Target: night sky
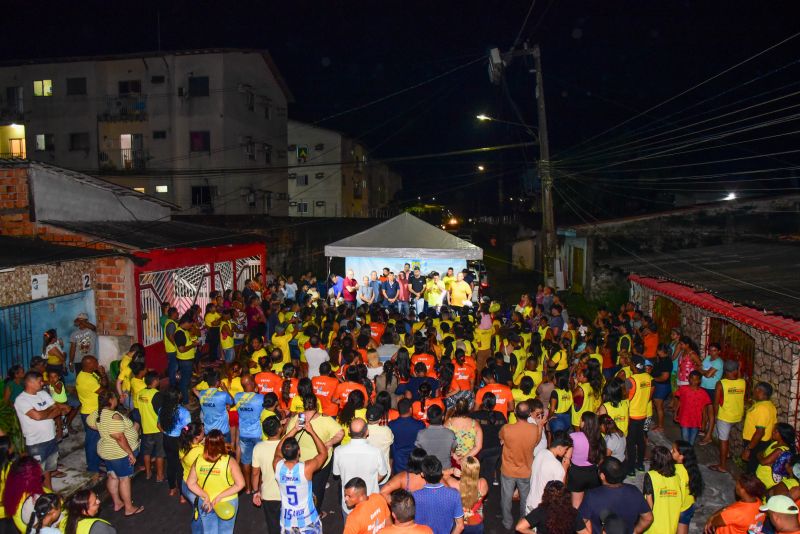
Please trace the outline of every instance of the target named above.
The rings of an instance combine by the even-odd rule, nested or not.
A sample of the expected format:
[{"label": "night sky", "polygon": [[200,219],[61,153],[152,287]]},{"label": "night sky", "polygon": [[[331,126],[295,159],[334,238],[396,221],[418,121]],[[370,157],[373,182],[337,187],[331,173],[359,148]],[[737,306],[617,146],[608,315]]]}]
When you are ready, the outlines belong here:
[{"label": "night sky", "polygon": [[[4,43],[0,50],[0,59],[8,59],[132,52],[157,49],[156,19],[160,10],[162,50],[214,47],[250,47],[270,50],[297,100],[290,108],[291,117],[312,122],[373,100],[479,58],[495,45],[506,51],[513,43],[531,4],[526,0],[468,1],[332,1],[252,2],[163,1],[121,2],[92,0],[79,2],[6,2],[4,9]],[[537,0],[520,38],[542,46],[551,148],[556,160],[567,149],[678,93],[800,30],[798,2],[730,1],[579,1]],[[404,156],[527,141],[525,131],[517,127],[477,122],[473,117],[479,113],[519,122],[510,105],[513,99],[526,123],[536,125],[534,78],[526,61],[517,59],[507,72],[508,91],[490,84],[483,61],[397,97],[320,123],[364,139],[376,157]],[[519,194],[523,164],[538,157],[536,146],[487,155],[417,161],[396,165],[406,178],[405,198],[438,194],[464,212],[475,208],[475,195],[497,198],[497,175],[504,173],[505,196]],[[800,79],[798,64],[800,38],[614,131],[612,136],[636,131],[699,101],[720,94],[732,102]],[[619,204],[622,190],[608,181],[608,190],[587,181],[585,187],[599,187],[600,197]],[[797,137],[782,136],[768,147],[788,150],[798,145]],[[789,64],[779,72],[729,94],[725,90]],[[702,152],[656,162],[662,165],[705,157]],[[634,194],[646,199],[663,198],[665,193],[638,188]],[[481,162],[495,175],[467,176]],[[734,156],[764,149],[760,146],[737,147]],[[708,173],[708,167],[681,169],[682,174]],[[586,150],[609,138],[605,135],[581,147]],[[568,195],[586,191],[577,180]],[[693,110],[694,114],[721,100],[713,99]],[[790,154],[783,163],[800,164],[800,158]],[[584,162],[568,172],[593,168]],[[784,166],[760,161],[753,166]],[[712,157],[731,157],[730,149]],[[474,179],[478,186],[464,187]]]}]

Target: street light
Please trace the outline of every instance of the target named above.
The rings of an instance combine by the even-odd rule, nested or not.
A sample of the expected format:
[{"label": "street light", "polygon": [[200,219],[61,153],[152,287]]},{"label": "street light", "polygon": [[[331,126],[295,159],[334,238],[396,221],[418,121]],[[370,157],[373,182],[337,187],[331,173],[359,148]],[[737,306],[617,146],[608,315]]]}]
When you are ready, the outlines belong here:
[{"label": "street light", "polygon": [[482,165],[478,165],[477,168],[477,170],[481,172],[485,171],[485,166]]},{"label": "street light", "polygon": [[492,120],[492,118],[484,114],[480,114],[475,117],[480,121],[487,121]]},{"label": "street light", "polygon": [[522,127],[525,128],[532,137],[536,137],[533,129],[530,125],[523,123],[504,120],[499,119],[488,116],[484,114],[476,115],[476,119],[482,122],[494,122]]}]

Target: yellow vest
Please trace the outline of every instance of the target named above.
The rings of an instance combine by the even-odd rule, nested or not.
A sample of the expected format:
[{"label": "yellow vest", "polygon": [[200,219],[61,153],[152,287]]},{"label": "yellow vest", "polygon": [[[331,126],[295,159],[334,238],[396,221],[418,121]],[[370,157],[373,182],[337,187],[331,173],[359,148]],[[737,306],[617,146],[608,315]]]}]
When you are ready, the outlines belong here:
[{"label": "yellow vest", "polygon": [[650,534],[674,534],[677,530],[683,499],[681,481],[677,474],[671,477],[666,477],[655,471],[648,471],[653,487],[653,510],[654,520],[651,526],[645,533]]},{"label": "yellow vest", "polygon": [[[758,464],[756,471],[756,475],[764,484],[768,491],[777,484],[773,478],[772,465],[764,465]],[[773,441],[766,448],[763,453],[764,458],[768,456],[777,450],[783,452],[788,451],[788,447],[784,445],[779,446],[777,442]]]},{"label": "yellow vest", "polygon": [[156,434],[160,432],[158,425],[158,415],[152,405],[153,397],[158,393],[158,389],[145,388],[138,393],[137,398],[137,403],[142,423],[142,430],[143,434]]},{"label": "yellow vest", "polygon": [[632,348],[632,339],[629,334],[625,334],[619,338],[617,345],[617,352],[619,353],[623,348],[623,341],[627,341],[626,346],[626,350],[630,351]]},{"label": "yellow vest", "polygon": [[611,403],[607,402],[602,405],[606,408],[606,412],[615,422],[618,428],[627,436],[629,423],[629,400],[622,400],[616,408]]},{"label": "yellow vest", "polygon": [[569,364],[569,356],[566,350],[561,349],[553,356],[552,360],[556,362],[556,366],[555,371],[559,372],[567,369]]},{"label": "yellow vest", "polygon": [[579,411],[575,409],[575,404],[572,405],[572,425],[579,428],[582,414],[587,411],[593,411],[595,402],[595,397],[594,392],[589,383],[582,383],[578,385],[583,391],[583,403]]},{"label": "yellow vest", "polygon": [[550,330],[550,326],[547,326],[543,327],[538,327],[538,331],[540,338],[541,342],[545,341],[546,336],[548,331]]},{"label": "yellow vest", "polygon": [[675,466],[676,470],[676,474],[681,481],[681,485],[683,494],[682,506],[681,507],[681,513],[687,510],[695,503],[695,498],[691,493],[689,487],[689,477],[688,472],[683,464],[676,464]]},{"label": "yellow vest", "polygon": [[93,525],[97,522],[105,523],[110,525],[111,524],[101,518],[93,517],[88,517],[78,521],[76,530],[76,534],[89,534]]},{"label": "yellow vest", "polygon": [[636,387],[634,395],[630,402],[630,410],[629,414],[631,418],[642,419],[646,417],[648,413],[648,405],[650,404],[652,387],[652,376],[646,373],[638,373],[633,375],[629,378],[634,381]]},{"label": "yellow vest", "polygon": [[[208,462],[200,453],[195,463],[195,468],[197,476],[197,483],[204,489],[212,500],[218,495],[233,485],[233,481],[229,474],[230,469],[229,464],[231,459],[229,455],[225,455],[216,462]],[[229,501],[237,499],[238,495],[234,494],[221,499],[224,501]]]},{"label": "yellow vest", "polygon": [[527,350],[531,345],[532,337],[532,333],[530,332],[524,332],[520,333],[520,335],[521,340],[522,338],[523,344],[523,348]]},{"label": "yellow vest", "polygon": [[230,328],[230,335],[226,338],[223,339],[220,335],[220,345],[223,350],[233,348],[234,346],[234,324],[235,324],[233,320],[229,320],[220,324],[220,332],[223,325],[228,324]]},{"label": "yellow vest", "polygon": [[[0,494],[5,491],[5,486],[7,478],[11,465],[12,461],[9,461],[4,468],[0,472]],[[0,498],[0,519],[6,518],[5,508]]]},{"label": "yellow vest", "polygon": [[[192,360],[195,358],[196,346],[191,348],[186,352],[182,352],[178,351],[176,346],[177,355],[176,356],[178,360]],[[183,332],[186,337],[187,345],[190,345],[198,338],[189,332],[179,327],[178,326],[176,332]]]},{"label": "yellow vest", "polygon": [[166,332],[167,326],[174,324],[176,328],[176,333],[179,328],[177,323],[173,319],[168,319],[165,323],[164,328],[162,332],[165,351],[167,353],[172,353],[177,352],[177,346],[171,341],[169,339]]},{"label": "yellow vest", "polygon": [[556,393],[558,398],[557,405],[554,411],[557,414],[566,413],[572,408],[573,404],[573,399],[571,390],[566,390],[555,388],[554,390]]},{"label": "yellow vest", "polygon": [[746,381],[741,378],[732,380],[723,378],[720,382],[722,390],[722,405],[719,406],[718,415],[719,420],[730,423],[738,423],[742,419],[744,412],[744,400],[746,389]]},{"label": "yellow vest", "polygon": [[541,371],[532,371],[524,370],[518,377],[514,379],[514,384],[518,386],[520,383],[523,377],[528,376],[532,378],[534,384],[533,389],[534,392],[543,379]]}]

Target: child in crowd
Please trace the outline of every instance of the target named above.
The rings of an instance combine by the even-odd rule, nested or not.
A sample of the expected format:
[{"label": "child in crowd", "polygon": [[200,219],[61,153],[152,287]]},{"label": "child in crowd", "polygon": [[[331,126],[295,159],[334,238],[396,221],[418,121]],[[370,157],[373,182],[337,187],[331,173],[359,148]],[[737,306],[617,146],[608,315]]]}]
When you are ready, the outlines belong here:
[{"label": "child in crowd", "polygon": [[692,445],[695,443],[697,436],[702,425],[702,416],[704,408],[712,402],[706,391],[700,388],[702,374],[697,371],[692,371],[689,376],[689,384],[679,387],[675,395],[677,406],[677,414],[676,421],[680,426],[682,439]]}]

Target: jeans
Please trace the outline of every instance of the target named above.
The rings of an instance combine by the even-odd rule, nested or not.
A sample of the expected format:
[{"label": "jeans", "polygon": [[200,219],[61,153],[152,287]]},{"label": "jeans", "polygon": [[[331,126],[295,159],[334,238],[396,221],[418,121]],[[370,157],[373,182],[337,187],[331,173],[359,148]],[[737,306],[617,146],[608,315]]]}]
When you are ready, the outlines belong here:
[{"label": "jeans", "polygon": [[[188,500],[189,504],[193,507],[195,500],[196,496],[188,487],[185,481],[181,480],[181,491],[184,497]],[[203,529],[203,525],[199,517],[195,520],[194,517],[194,511],[192,508],[191,533],[192,534],[204,534]]]},{"label": "jeans", "polygon": [[476,525],[464,525],[464,529],[461,534],[484,534],[484,525],[485,524],[481,523]]},{"label": "jeans", "polygon": [[530,478],[513,478],[505,476],[501,472],[501,498],[502,520],[504,528],[511,529],[514,525],[512,513],[512,501],[515,488],[519,490],[520,517],[524,517],[525,513],[525,506],[530,488]]},{"label": "jeans", "polygon": [[167,373],[170,387],[175,387],[177,384],[177,373],[178,367],[177,352],[167,352]]},{"label": "jeans", "polygon": [[88,472],[97,473],[99,472],[101,459],[100,458],[97,451],[97,447],[100,437],[98,431],[89,427],[86,421],[88,416],[81,413],[81,419],[83,423],[85,434],[85,442],[84,446]]},{"label": "jeans", "polygon": [[407,317],[409,312],[409,305],[408,301],[406,301],[398,300],[396,304],[397,304],[398,311],[403,317]]},{"label": "jeans", "polygon": [[190,401],[189,391],[189,387],[193,371],[193,360],[178,360],[178,367],[180,374],[179,388],[182,395],[182,402],[185,404]]},{"label": "jeans", "polygon": [[423,312],[425,308],[425,300],[422,298],[418,298],[413,301],[415,310],[417,316]]},{"label": "jeans", "polygon": [[645,419],[629,419],[628,435],[626,439],[626,458],[628,465],[628,471],[630,472],[637,468],[643,470],[645,454],[645,434],[644,429]]},{"label": "jeans", "polygon": [[227,349],[222,349],[223,354],[225,362],[230,363],[234,360],[235,356],[235,349],[236,348],[232,347]]},{"label": "jeans", "polygon": [[687,441],[690,445],[694,445],[700,429],[699,428],[685,427],[681,427],[681,438],[685,441]]},{"label": "jeans", "polygon": [[202,507],[202,501],[200,504],[199,513],[200,521],[202,524],[203,534],[233,534],[239,502],[238,498],[228,501],[234,508],[234,516],[228,520],[222,520],[213,509],[209,512],[205,512]]},{"label": "jeans", "polygon": [[264,514],[267,527],[267,534],[282,534],[280,525],[281,501],[272,501],[262,500],[261,508]]}]

